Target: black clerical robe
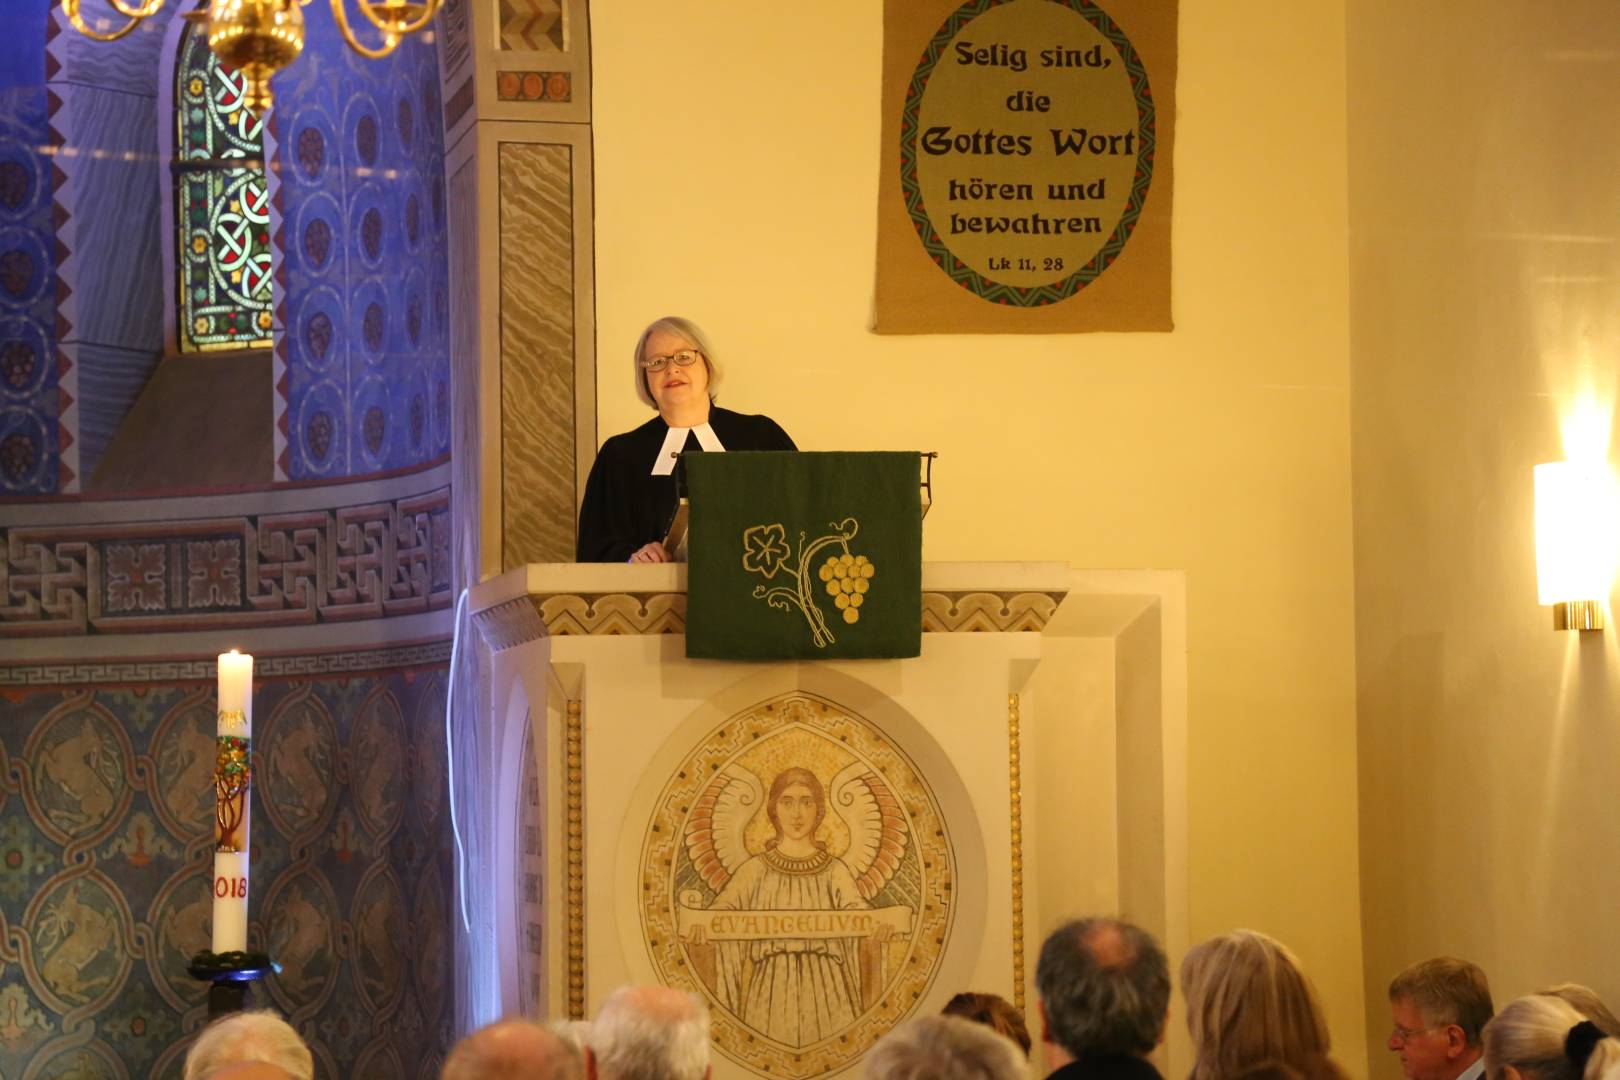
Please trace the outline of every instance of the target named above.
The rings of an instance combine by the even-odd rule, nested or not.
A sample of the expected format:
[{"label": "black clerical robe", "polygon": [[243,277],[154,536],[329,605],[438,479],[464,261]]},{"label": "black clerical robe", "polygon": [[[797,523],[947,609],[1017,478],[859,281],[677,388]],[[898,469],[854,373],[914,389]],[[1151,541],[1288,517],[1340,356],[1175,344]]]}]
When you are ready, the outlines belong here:
[{"label": "black clerical robe", "polygon": [[[632,431],[611,437],[602,445],[588,479],[580,514],[576,559],[580,562],[623,562],[646,543],[663,539],[677,501],[675,475],[652,475],[653,464],[670,430],[662,418],[657,416]],[[726,451],[796,450],[795,444],[781,427],[767,416],[742,414],[711,406],[708,423]],[[684,454],[702,450],[694,433],[688,435]]]}]

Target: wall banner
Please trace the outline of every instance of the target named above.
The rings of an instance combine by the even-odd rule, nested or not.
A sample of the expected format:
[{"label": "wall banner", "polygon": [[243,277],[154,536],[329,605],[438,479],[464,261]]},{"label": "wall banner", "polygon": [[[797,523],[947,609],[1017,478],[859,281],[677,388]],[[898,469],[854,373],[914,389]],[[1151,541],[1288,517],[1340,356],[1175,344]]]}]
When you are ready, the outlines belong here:
[{"label": "wall banner", "polygon": [[882,149],[874,329],[878,333],[1170,331],[1170,243],[1177,3],[1171,0],[1052,0],[884,0]]}]

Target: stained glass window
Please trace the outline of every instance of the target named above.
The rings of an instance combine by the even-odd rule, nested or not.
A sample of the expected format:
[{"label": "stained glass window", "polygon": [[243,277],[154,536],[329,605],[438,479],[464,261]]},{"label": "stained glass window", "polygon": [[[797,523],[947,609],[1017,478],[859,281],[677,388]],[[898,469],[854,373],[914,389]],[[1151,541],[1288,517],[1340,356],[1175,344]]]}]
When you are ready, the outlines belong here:
[{"label": "stained glass window", "polygon": [[175,171],[177,194],[178,339],[182,352],[270,346],[272,320],[272,260],[263,132],[260,117],[244,104],[245,81],[240,74],[221,65],[207,45],[201,26],[187,28],[182,44],[175,91],[177,126]]}]

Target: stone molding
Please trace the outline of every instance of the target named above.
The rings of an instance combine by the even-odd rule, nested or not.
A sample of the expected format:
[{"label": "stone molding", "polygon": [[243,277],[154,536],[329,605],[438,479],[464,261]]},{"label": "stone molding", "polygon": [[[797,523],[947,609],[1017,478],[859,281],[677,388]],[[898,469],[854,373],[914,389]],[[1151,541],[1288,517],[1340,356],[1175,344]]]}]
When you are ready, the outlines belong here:
[{"label": "stone molding", "polygon": [[[23,687],[196,682],[212,682],[217,676],[217,660],[212,656],[182,659],[101,660],[0,665],[0,686]],[[356,674],[448,663],[453,646],[449,639],[362,650],[346,649],[294,655],[255,655],[255,680],[315,677],[336,674]]]},{"label": "stone molding", "polygon": [[[474,618],[490,648],[499,651],[545,636],[685,634],[686,596],[684,592],[636,593],[536,593],[509,600],[476,613]],[[934,633],[991,632],[1042,632],[1064,595],[1060,592],[925,591],[922,596],[922,631]]]}]

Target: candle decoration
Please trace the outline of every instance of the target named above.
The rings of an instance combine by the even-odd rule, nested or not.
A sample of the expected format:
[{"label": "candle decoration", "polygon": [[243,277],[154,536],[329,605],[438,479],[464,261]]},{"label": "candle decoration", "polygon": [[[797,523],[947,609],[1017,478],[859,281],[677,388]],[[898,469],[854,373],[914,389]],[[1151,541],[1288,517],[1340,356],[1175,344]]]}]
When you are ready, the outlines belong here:
[{"label": "candle decoration", "polygon": [[248,919],[253,657],[233,650],[218,657],[217,744],[214,783],[216,801],[212,947],[215,954],[245,951]]},{"label": "candle decoration", "polygon": [[247,1007],[247,984],[278,968],[265,953],[247,951],[252,771],[252,657],[234,650],[218,656],[218,700],[215,767],[213,777],[215,797],[212,948],[195,955],[188,970],[194,977],[213,983],[209,998],[209,1015],[215,1016]]}]

